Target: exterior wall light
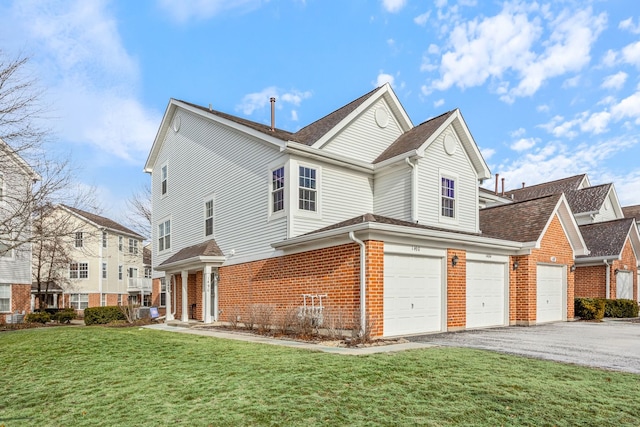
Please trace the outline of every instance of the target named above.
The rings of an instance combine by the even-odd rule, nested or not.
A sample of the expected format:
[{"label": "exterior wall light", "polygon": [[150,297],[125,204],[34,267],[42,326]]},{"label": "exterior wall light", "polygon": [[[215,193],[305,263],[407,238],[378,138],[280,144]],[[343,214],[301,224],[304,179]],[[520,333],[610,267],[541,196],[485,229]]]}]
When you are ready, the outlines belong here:
[{"label": "exterior wall light", "polygon": [[616,275],[621,271],[619,269],[615,269],[614,271],[614,275],[615,273]]},{"label": "exterior wall light", "polygon": [[575,272],[576,268],[576,266],[574,263],[572,266],[571,264],[570,271],[571,272],[573,272],[571,273]]},{"label": "exterior wall light", "polygon": [[453,268],[454,267],[457,265],[459,258],[457,255],[454,255],[451,260],[451,264]]},{"label": "exterior wall light", "polygon": [[513,264],[513,269],[514,271],[518,269],[519,266],[519,262],[517,261],[516,260]]}]

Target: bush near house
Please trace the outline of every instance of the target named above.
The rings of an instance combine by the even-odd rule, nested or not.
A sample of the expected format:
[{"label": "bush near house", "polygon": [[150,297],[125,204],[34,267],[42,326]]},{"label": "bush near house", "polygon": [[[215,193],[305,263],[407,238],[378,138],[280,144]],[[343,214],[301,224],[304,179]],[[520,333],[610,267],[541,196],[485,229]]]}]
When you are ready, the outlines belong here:
[{"label": "bush near house", "polygon": [[638,317],[639,311],[638,303],[632,300],[628,299],[606,299],[605,302],[605,317],[620,318],[627,318]]},{"label": "bush near house", "polygon": [[28,313],[25,317],[25,322],[28,323],[38,323],[45,324],[51,321],[51,316],[46,312],[35,312],[31,313]]},{"label": "bush near house", "polygon": [[605,311],[605,300],[597,298],[576,298],[574,304],[575,311],[575,315],[583,320],[600,320],[604,317]]},{"label": "bush near house", "polygon": [[77,314],[73,308],[68,308],[57,311],[53,317],[53,319],[60,323],[70,323],[70,321],[77,318]]},{"label": "bush near house", "polygon": [[96,307],[86,308],[84,311],[84,320],[86,326],[97,324],[101,325],[111,323],[117,321],[127,320],[124,314],[121,309],[117,306],[106,306],[102,307]]}]

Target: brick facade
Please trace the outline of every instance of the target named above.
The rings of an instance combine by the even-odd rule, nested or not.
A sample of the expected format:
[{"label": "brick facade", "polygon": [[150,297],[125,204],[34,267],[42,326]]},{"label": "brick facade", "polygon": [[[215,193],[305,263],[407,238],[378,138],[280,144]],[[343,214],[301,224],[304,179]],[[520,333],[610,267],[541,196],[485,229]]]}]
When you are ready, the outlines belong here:
[{"label": "brick facade", "polygon": [[[447,259],[446,263],[447,267],[447,314],[447,330],[452,331],[466,328],[466,251],[450,249],[447,252]],[[452,266],[452,260],[454,256],[458,257],[456,267]]]}]

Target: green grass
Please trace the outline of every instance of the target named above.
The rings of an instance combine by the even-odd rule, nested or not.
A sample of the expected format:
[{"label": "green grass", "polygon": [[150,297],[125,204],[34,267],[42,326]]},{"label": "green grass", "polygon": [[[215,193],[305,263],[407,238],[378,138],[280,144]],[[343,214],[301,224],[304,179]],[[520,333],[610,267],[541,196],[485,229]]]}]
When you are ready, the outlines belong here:
[{"label": "green grass", "polygon": [[422,425],[607,426],[640,425],[640,376],[605,371],[467,349],[439,348],[357,357],[327,354],[275,346],[254,344],[138,328],[61,327],[0,333],[0,426],[219,426],[264,425]]}]

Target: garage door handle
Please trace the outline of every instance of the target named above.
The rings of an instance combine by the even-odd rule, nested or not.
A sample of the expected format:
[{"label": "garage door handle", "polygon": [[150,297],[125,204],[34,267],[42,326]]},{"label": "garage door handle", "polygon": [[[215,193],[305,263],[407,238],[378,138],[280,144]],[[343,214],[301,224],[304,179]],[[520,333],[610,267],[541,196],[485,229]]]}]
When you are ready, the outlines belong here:
[{"label": "garage door handle", "polygon": [[414,304],[412,302],[411,307],[412,310],[414,308]]}]

